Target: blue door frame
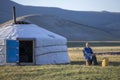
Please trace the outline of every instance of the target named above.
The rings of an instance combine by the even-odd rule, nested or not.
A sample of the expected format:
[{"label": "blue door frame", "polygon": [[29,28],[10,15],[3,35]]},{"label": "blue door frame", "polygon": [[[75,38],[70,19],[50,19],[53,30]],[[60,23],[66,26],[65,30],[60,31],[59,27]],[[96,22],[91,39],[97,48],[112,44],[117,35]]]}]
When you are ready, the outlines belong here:
[{"label": "blue door frame", "polygon": [[6,62],[9,63],[15,63],[19,62],[19,41],[15,40],[6,40]]}]

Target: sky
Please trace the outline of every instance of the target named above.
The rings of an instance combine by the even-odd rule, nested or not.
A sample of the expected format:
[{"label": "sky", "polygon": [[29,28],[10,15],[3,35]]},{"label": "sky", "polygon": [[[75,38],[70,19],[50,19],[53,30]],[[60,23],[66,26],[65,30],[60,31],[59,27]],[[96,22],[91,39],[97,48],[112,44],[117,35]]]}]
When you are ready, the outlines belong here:
[{"label": "sky", "polygon": [[105,11],[116,12],[120,12],[120,0],[10,0],[16,2],[23,5],[37,6],[48,7],[56,7],[64,9],[79,11]]}]

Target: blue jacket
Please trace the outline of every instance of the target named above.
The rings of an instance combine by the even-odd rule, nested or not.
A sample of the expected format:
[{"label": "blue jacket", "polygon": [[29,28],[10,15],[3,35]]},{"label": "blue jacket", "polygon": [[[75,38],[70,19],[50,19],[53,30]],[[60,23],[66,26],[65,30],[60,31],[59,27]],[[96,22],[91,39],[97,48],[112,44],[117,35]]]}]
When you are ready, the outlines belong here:
[{"label": "blue jacket", "polygon": [[86,46],[83,50],[84,56],[84,58],[88,60],[92,60],[92,58],[91,54],[93,54],[93,52],[91,48],[86,48]]}]

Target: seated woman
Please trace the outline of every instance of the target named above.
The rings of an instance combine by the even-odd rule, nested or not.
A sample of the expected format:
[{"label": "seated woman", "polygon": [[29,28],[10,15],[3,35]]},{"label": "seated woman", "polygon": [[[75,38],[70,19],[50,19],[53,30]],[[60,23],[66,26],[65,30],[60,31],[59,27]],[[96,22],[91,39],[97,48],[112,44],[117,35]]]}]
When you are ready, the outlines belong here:
[{"label": "seated woman", "polygon": [[92,61],[94,65],[98,65],[97,59],[95,54],[93,52],[91,48],[90,47],[89,43],[86,43],[86,46],[83,50],[84,57],[87,61],[88,65],[91,65],[92,63]]}]

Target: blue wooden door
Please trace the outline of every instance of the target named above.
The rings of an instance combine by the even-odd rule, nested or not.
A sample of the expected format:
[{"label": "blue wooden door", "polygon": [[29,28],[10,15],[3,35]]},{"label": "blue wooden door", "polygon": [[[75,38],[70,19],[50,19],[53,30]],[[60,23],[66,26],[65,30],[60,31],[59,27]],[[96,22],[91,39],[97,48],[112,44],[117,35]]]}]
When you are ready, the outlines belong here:
[{"label": "blue wooden door", "polygon": [[6,54],[7,52],[6,57],[6,61],[9,63],[14,63],[19,62],[19,42],[15,40],[6,40]]}]

